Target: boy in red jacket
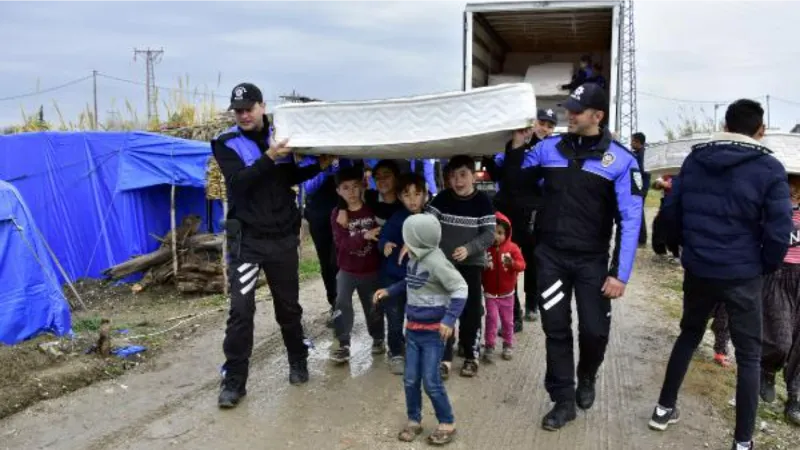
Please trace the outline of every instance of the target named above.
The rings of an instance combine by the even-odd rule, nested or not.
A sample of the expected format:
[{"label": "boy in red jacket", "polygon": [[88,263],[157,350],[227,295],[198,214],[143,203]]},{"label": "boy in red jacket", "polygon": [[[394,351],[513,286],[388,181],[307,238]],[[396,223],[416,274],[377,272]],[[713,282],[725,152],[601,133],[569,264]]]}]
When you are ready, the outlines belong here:
[{"label": "boy in red jacket", "polygon": [[520,247],[511,240],[512,231],[510,219],[498,211],[496,217],[497,223],[494,244],[488,249],[487,254],[488,265],[483,273],[482,278],[487,312],[485,326],[485,347],[484,358],[486,362],[491,363],[497,334],[498,318],[499,313],[503,336],[503,347],[502,358],[509,361],[512,357],[512,352],[514,333],[514,293],[517,283],[519,273],[525,270],[526,266]]}]

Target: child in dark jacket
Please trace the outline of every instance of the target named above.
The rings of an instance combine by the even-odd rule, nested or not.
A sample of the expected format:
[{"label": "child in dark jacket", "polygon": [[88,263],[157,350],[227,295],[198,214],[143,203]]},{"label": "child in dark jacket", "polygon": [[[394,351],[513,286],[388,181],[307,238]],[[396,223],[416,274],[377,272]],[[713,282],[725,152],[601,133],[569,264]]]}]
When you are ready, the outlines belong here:
[{"label": "child in dark jacket", "polygon": [[372,297],[379,286],[379,258],[377,243],[380,230],[374,212],[361,200],[364,187],[363,174],[361,168],[347,168],[339,171],[336,175],[337,192],[347,204],[347,227],[342,227],[337,221],[339,207],[333,210],[330,218],[333,231],[339,270],[337,277],[337,296],[334,314],[334,329],[340,346],[332,352],[330,359],[341,364],[350,360],[350,335],[353,327],[354,315],[352,302],[353,292],[357,291],[363,310],[369,332],[373,340],[373,354],[378,346],[383,353],[383,333],[372,316]]},{"label": "child in dark jacket", "polygon": [[[398,192],[405,209],[395,212],[382,228],[378,245],[379,249],[384,257],[381,266],[381,286],[385,288],[405,279],[407,259],[400,259],[399,255],[404,245],[402,232],[403,224],[408,217],[422,212],[427,200],[426,180],[420,175],[412,173],[403,175],[400,179]],[[388,331],[388,342],[391,372],[402,376],[405,363],[403,355],[404,340],[403,333],[403,328],[406,298],[404,292],[381,303],[381,308],[385,315]]]},{"label": "child in dark jacket", "polygon": [[525,271],[526,265],[520,247],[511,240],[512,232],[511,223],[507,217],[501,213],[497,212],[494,244],[489,249],[487,253],[488,266],[483,273],[482,279],[487,313],[485,323],[485,345],[484,360],[491,364],[493,357],[499,316],[503,332],[503,359],[508,360],[512,359],[514,314],[514,293],[517,283],[519,273]]}]

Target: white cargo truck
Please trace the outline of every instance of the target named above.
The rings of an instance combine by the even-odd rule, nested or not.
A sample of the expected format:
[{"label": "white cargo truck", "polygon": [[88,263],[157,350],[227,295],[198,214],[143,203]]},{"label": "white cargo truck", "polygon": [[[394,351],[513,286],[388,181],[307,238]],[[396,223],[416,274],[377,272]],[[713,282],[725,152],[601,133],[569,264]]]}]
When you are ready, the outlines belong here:
[{"label": "white cargo truck", "polygon": [[463,90],[511,82],[528,82],[533,84],[538,108],[553,109],[559,117],[557,132],[563,132],[566,128],[565,111],[556,106],[567,98],[569,92],[559,87],[569,83],[582,55],[589,55],[594,62],[600,63],[609,98],[608,127],[613,132],[619,129],[619,112],[621,108],[620,69],[621,1],[515,1],[511,2],[467,3],[464,16],[463,63]]}]

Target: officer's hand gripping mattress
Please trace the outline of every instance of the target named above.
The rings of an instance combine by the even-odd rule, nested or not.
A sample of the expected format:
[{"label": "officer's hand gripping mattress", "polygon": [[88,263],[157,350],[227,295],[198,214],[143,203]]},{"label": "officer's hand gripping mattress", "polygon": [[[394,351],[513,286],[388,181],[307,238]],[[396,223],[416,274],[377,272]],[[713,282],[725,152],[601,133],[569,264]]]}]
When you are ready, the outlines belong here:
[{"label": "officer's hand gripping mattress", "polygon": [[289,145],[299,153],[310,154],[328,154],[359,158],[446,158],[457,154],[492,155],[503,150],[512,130],[529,127],[536,114],[536,102],[533,87],[527,83],[515,83],[476,89],[430,95],[382,100],[342,102],[323,102],[281,105],[275,108],[273,119],[276,141],[289,137]]},{"label": "officer's hand gripping mattress", "polygon": [[[692,146],[709,140],[709,136],[701,136],[693,138],[683,139],[650,146],[646,149],[644,165],[646,171],[657,176],[663,174],[677,174],[684,160],[691,150]],[[790,133],[769,133],[760,141],[763,145],[772,151],[774,156],[782,163],[789,174],[800,175],[800,134]]]}]

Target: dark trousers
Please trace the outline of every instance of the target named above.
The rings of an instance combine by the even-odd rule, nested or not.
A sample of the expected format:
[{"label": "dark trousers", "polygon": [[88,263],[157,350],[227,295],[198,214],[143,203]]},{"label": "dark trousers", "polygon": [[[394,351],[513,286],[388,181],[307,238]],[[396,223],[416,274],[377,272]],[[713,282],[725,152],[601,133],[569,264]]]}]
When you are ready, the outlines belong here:
[{"label": "dark trousers", "polygon": [[[642,216],[640,228],[640,232],[638,241],[639,245],[646,245],[647,241],[647,230],[645,214],[644,209],[642,212]],[[647,196],[649,191],[645,187],[643,202],[646,201]]]},{"label": "dark trousers", "polygon": [[[653,223],[651,244],[654,252],[659,255],[666,255],[668,250],[674,257],[678,258],[680,255],[680,248],[676,245],[667,244],[668,239],[667,238],[668,232],[660,211],[659,212],[654,219]],[[661,201],[662,207],[663,205],[664,199],[662,197]]]},{"label": "dark trousers", "polygon": [[326,292],[328,302],[333,309],[335,305],[337,294],[336,276],[338,272],[333,234],[330,221],[330,214],[326,217],[314,215],[307,215],[310,233],[320,265],[320,270]]},{"label": "dark trousers", "polygon": [[715,353],[726,355],[728,354],[727,346],[730,339],[729,320],[724,303],[718,303],[714,309],[713,314],[713,320],[711,326],[712,333],[714,334],[714,349]]},{"label": "dark trousers", "polygon": [[579,360],[576,373],[580,377],[594,377],[603,362],[610,332],[611,314],[611,301],[602,295],[601,289],[608,275],[608,254],[584,254],[561,251],[540,242],[535,251],[536,266],[538,270],[539,303],[542,324],[546,337],[547,366],[545,380],[545,386],[553,402],[575,402],[575,378],[576,372],[573,353],[572,313],[571,306],[573,289],[575,294],[579,323]]},{"label": "dark trousers", "polygon": [[675,407],[679,391],[693,355],[701,341],[713,310],[718,303],[724,303],[729,319],[732,342],[736,352],[737,370],[735,439],[739,442],[749,442],[752,438],[758,404],[762,337],[762,277],[743,280],[713,280],[696,277],[686,272],[683,285],[684,295],[680,334],[672,350],[659,400],[660,405],[667,408]]},{"label": "dark trousers", "polygon": [[526,263],[526,269],[523,273],[523,287],[526,297],[525,311],[523,311],[518,290],[515,285],[514,298],[514,322],[517,323],[521,322],[526,311],[534,311],[538,310],[538,303],[536,299],[536,273],[534,253],[534,239],[530,229],[530,225],[531,217],[526,217],[526,214],[519,214],[515,216],[508,216],[512,223],[512,241],[520,247],[523,257]]},{"label": "dark trousers", "polygon": [[[478,266],[456,266],[468,285],[468,295],[466,303],[458,322],[458,342],[467,360],[474,360],[478,358],[480,343],[480,334],[483,314],[482,275],[483,268]],[[453,359],[453,348],[455,339],[452,335],[446,344],[443,360],[450,363]]]},{"label": "dark trousers", "polygon": [[[390,357],[403,355],[405,344],[404,332],[405,310],[408,296],[404,293],[400,295],[393,296],[382,301],[382,310],[386,319],[387,333],[387,343]],[[384,275],[381,281],[381,287],[386,288],[398,281],[400,281]]]},{"label": "dark trousers", "polygon": [[763,299],[764,312],[763,317],[763,341],[762,370],[768,373],[773,374],[783,369],[789,396],[800,396],[800,265],[794,265],[784,264],[778,271],[765,277]]},{"label": "dark trousers", "polygon": [[302,323],[303,310],[299,302],[299,257],[297,249],[297,236],[292,236],[282,243],[266,242],[266,246],[271,247],[273,251],[259,255],[256,249],[265,245],[265,241],[231,239],[229,243],[231,248],[228,274],[230,286],[230,308],[223,346],[226,361],[223,367],[227,377],[236,378],[246,382],[249,371],[249,361],[252,354],[254,334],[255,294],[259,269],[264,271],[271,294],[276,320],[280,327],[283,339],[290,361],[305,359],[308,354]]}]

